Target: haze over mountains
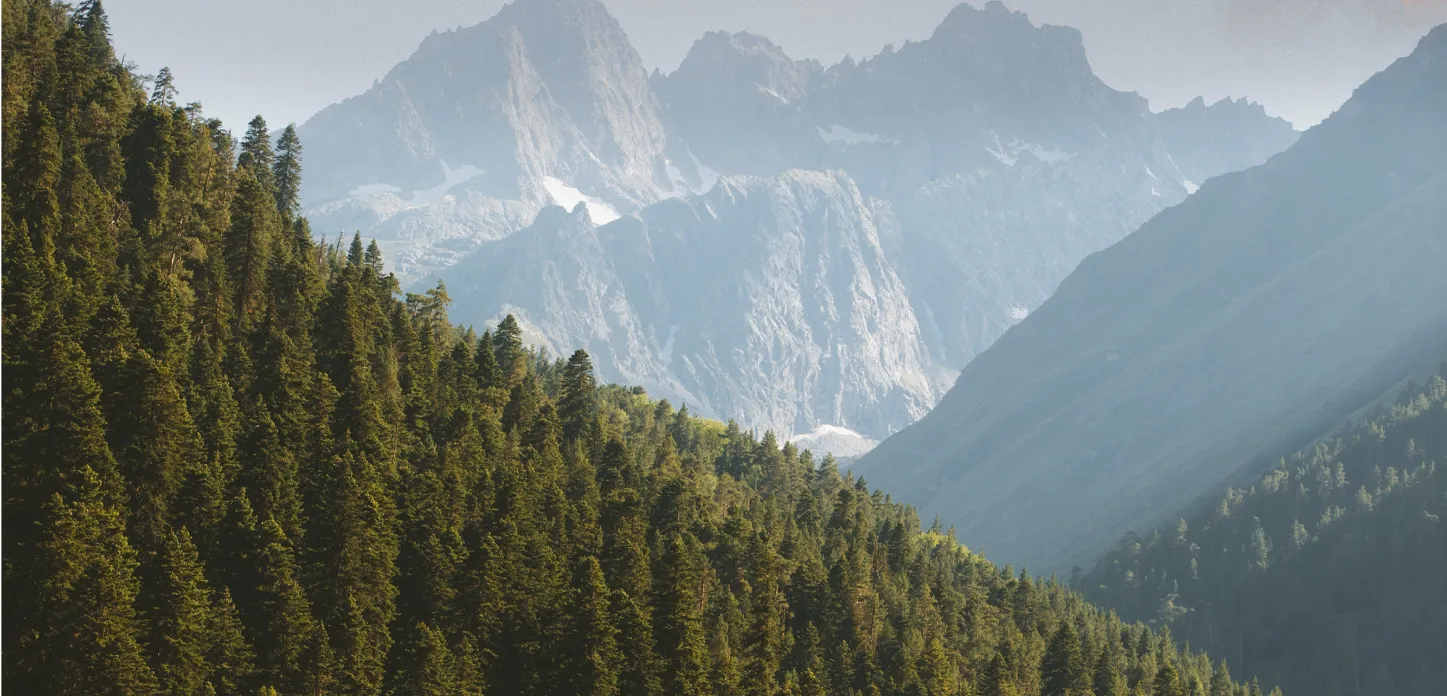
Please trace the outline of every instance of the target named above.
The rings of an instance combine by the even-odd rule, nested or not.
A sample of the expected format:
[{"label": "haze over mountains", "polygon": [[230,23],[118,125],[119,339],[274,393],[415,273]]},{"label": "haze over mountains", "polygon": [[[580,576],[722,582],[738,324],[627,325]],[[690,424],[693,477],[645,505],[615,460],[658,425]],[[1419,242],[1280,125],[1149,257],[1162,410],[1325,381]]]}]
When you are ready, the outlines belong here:
[{"label": "haze over mountains", "polygon": [[535,342],[557,351],[587,347],[605,380],[637,384],[696,411],[787,435],[842,428],[876,440],[918,419],[939,399],[958,369],[1043,301],[1082,257],[1108,246],[1215,175],[1256,165],[1295,141],[1290,125],[1245,102],[1202,103],[1154,115],[1143,98],[1106,87],[1091,72],[1077,31],[1037,25],[1000,4],[957,7],[929,39],[833,66],[793,60],[763,36],[719,33],[704,35],[675,73],[648,75],[620,27],[597,0],[519,0],[480,26],[434,35],[366,93],[328,108],[299,128],[308,151],[304,201],[314,229],[330,236],[356,229],[378,240],[399,278],[422,287],[446,281],[456,319],[479,326],[512,311]]},{"label": "haze over mountains", "polygon": [[1366,82],[1338,112],[1262,166],[1211,180],[1185,202],[1159,214],[1119,244],[1086,258],[1047,302],[968,365],[955,386],[929,416],[883,443],[856,466],[870,481],[958,525],[961,536],[996,557],[1046,570],[1085,561],[1128,529],[1163,521],[1209,491],[1212,496],[1236,476],[1250,479],[1283,453],[1324,433],[1360,407],[1447,355],[1447,137],[1447,29],[1444,24],[1426,36],[1415,51]]}]

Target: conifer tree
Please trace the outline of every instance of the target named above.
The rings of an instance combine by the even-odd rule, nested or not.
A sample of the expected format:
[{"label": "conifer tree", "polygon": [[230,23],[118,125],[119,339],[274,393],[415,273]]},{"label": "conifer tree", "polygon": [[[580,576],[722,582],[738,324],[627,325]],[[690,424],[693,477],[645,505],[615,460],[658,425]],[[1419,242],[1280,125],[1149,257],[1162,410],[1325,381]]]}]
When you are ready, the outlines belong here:
[{"label": "conifer tree", "polygon": [[283,220],[289,221],[295,218],[299,211],[299,192],[301,177],[301,143],[296,131],[295,124],[288,124],[278,137],[275,161],[272,165],[272,178],[275,184],[276,206]]},{"label": "conifer tree", "polygon": [[565,440],[571,442],[584,436],[590,420],[593,416],[595,395],[597,388],[593,373],[592,361],[586,351],[580,349],[571,355],[563,372],[563,383],[558,405],[558,410]]},{"label": "conifer tree", "polygon": [[216,597],[211,611],[208,617],[206,662],[210,670],[208,683],[218,696],[245,693],[254,676],[254,652],[245,637],[239,613],[232,599],[229,589],[223,589]]},{"label": "conifer tree", "polygon": [[1184,686],[1180,680],[1179,674],[1172,662],[1165,662],[1160,667],[1154,679],[1152,692],[1153,696],[1188,696]]},{"label": "conifer tree", "polygon": [[302,693],[310,682],[315,670],[320,666],[306,659],[319,629],[313,617],[308,600],[297,578],[293,550],[280,525],[273,520],[265,520],[259,527],[260,552],[257,559],[259,580],[255,624],[255,633],[267,638],[257,642],[257,665],[261,682],[278,686],[287,693]]},{"label": "conifer tree", "polygon": [[249,172],[266,191],[271,193],[275,188],[275,181],[273,173],[276,157],[272,146],[270,134],[265,119],[258,114],[248,123],[247,130],[240,144],[240,153],[238,159],[238,168]]},{"label": "conifer tree", "polygon": [[743,692],[752,696],[773,696],[778,692],[786,637],[787,605],[778,584],[781,562],[763,533],[755,535],[750,551],[750,561],[754,574],[752,589],[751,625],[745,636],[745,666],[743,672]]},{"label": "conifer tree", "polygon": [[699,609],[697,587],[699,580],[695,568],[695,559],[687,541],[682,536],[676,535],[668,542],[664,556],[661,560],[663,570],[655,590],[656,596],[655,604],[658,628],[655,632],[655,639],[665,666],[663,685],[666,693],[684,696],[698,696],[708,693],[707,651]]},{"label": "conifer tree", "polygon": [[1042,696],[1073,696],[1087,694],[1091,691],[1091,674],[1082,655],[1079,640],[1070,622],[1064,622],[1054,634],[1048,646],[1041,668],[1043,683]]},{"label": "conifer tree", "polygon": [[204,576],[196,550],[187,531],[183,529],[168,534],[158,560],[156,587],[151,593],[151,605],[147,613],[150,637],[148,642],[159,687],[165,694],[199,694],[212,672],[208,663],[212,624],[211,593]]},{"label": "conifer tree", "polygon": [[597,559],[586,555],[576,565],[573,576],[571,600],[566,612],[569,617],[565,641],[561,647],[563,663],[560,674],[563,688],[559,693],[579,696],[614,696],[620,693],[618,683],[623,660],[617,640],[617,630],[613,622],[609,592]]},{"label": "conifer tree", "polygon": [[1217,665],[1212,674],[1210,682],[1210,696],[1231,696],[1235,690],[1235,685],[1231,680],[1230,673],[1226,663],[1223,659]]},{"label": "conifer tree", "polygon": [[256,515],[263,519],[270,518],[278,523],[289,539],[300,540],[302,533],[298,467],[292,454],[283,444],[264,397],[258,396],[243,413],[237,451],[240,466],[235,480],[250,493],[251,506]]},{"label": "conifer tree", "polygon": [[398,696],[452,696],[459,691],[457,667],[452,653],[442,632],[424,623],[416,625],[415,634],[419,637],[409,651],[401,678],[392,692]]},{"label": "conifer tree", "polygon": [[619,630],[618,643],[624,647],[619,679],[619,692],[630,695],[651,696],[663,693],[662,681],[664,666],[655,647],[652,619],[646,605],[623,590],[616,589],[612,592],[611,603]]},{"label": "conifer tree", "polygon": [[264,305],[264,295],[267,273],[280,233],[280,223],[271,189],[267,183],[258,177],[259,167],[243,167],[239,172],[236,195],[233,200],[231,214],[231,226],[223,238],[223,253],[233,297],[229,310],[239,331],[244,333],[259,323]]},{"label": "conifer tree", "polygon": [[1020,696],[1021,692],[1015,683],[1013,675],[1010,670],[1003,655],[996,653],[993,657],[985,673],[984,685],[980,692],[981,696]]},{"label": "conifer tree", "polygon": [[938,637],[931,637],[928,642],[922,659],[921,682],[923,693],[929,696],[958,696],[961,692],[962,687],[958,668],[953,658]]},{"label": "conifer tree", "polygon": [[1126,696],[1128,687],[1126,681],[1120,670],[1116,650],[1112,647],[1101,651],[1096,663],[1093,678],[1093,690],[1095,696]]}]

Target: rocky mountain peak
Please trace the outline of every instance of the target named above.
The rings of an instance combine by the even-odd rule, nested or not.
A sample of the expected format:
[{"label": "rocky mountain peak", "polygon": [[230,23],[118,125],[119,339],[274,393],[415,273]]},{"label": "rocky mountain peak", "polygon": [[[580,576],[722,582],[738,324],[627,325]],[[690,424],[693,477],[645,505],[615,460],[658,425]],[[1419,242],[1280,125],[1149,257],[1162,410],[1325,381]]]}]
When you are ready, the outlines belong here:
[{"label": "rocky mountain peak", "polygon": [[[707,414],[786,434],[842,428],[866,440],[885,436],[924,413],[957,369],[1042,301],[1079,259],[1108,245],[1187,193],[1161,142],[1221,150],[1192,120],[1162,138],[1142,98],[1110,89],[1092,76],[1077,31],[1034,24],[999,4],[957,8],[932,37],[824,70],[817,62],[795,60],[765,36],[718,31],[700,37],[676,71],[649,75],[622,29],[599,0],[517,0],[481,25],[434,35],[369,91],[324,110],[301,127],[308,150],[307,213],[319,234],[358,231],[379,241],[390,266],[410,288],[446,278],[458,320],[483,325],[511,311],[550,352],[586,347],[605,379],[636,384]],[[1214,162],[1187,162],[1182,168],[1205,176],[1246,166],[1275,151],[1235,148]],[[1219,134],[1255,127],[1248,117]]]}]

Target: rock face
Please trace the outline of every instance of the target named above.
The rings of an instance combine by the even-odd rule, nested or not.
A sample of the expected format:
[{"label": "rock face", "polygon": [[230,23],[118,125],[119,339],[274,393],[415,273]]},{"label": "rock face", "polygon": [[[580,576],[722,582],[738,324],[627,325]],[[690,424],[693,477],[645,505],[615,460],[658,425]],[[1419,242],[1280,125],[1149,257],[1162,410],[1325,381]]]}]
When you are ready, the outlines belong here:
[{"label": "rock face", "polygon": [[316,231],[374,236],[405,285],[449,282],[456,317],[482,324],[512,310],[527,316],[537,341],[558,351],[586,345],[604,379],[642,383],[703,413],[790,435],[832,425],[879,439],[922,416],[961,367],[1045,299],[1080,259],[1117,241],[1211,176],[1251,166],[1292,143],[1296,132],[1252,105],[1229,103],[1152,115],[1142,97],[1110,89],[1093,76],[1076,30],[1036,25],[997,2],[956,8],[929,39],[829,67],[794,59],[762,36],[713,32],[702,37],[675,73],[648,75],[621,30],[598,0],[517,0],[480,26],[433,36],[370,91],[322,111],[300,129],[307,148],[305,204]]},{"label": "rock face", "polygon": [[352,227],[380,240],[387,255],[412,279],[455,261],[459,253],[525,226],[544,203],[558,202],[560,188],[595,197],[620,210],[631,211],[660,199],[669,182],[664,155],[666,136],[646,70],[618,23],[598,0],[524,0],[505,6],[495,17],[475,27],[430,35],[415,53],[365,93],[322,110],[299,129],[307,150],[308,173],[302,195],[320,229]]},{"label": "rock face", "polygon": [[[1261,166],[1212,179],[1182,203],[1158,214],[1126,239],[1085,259],[1046,302],[966,366],[957,383],[927,417],[883,442],[855,466],[869,481],[958,526],[961,536],[994,557],[1049,572],[1084,562],[1127,530],[1153,525],[1239,474],[1250,476],[1321,433],[1413,372],[1447,355],[1447,132],[1447,29],[1446,24],[1427,36],[1416,51],[1365,83],[1338,112]],[[1195,104],[1172,118],[1199,118],[1204,110]]]},{"label": "rock face", "polygon": [[707,412],[728,414],[751,426],[785,433],[806,432],[823,422],[866,432],[891,432],[923,416],[947,384],[930,374],[918,324],[901,281],[885,257],[876,216],[848,176],[841,172],[790,171],[776,177],[726,177],[707,193],[667,201],[595,229],[581,206],[570,213],[550,206],[534,224],[443,273],[459,321],[481,324],[495,316],[493,310],[514,313],[558,354],[566,346],[584,346],[618,381],[645,385],[654,394],[686,402]]}]

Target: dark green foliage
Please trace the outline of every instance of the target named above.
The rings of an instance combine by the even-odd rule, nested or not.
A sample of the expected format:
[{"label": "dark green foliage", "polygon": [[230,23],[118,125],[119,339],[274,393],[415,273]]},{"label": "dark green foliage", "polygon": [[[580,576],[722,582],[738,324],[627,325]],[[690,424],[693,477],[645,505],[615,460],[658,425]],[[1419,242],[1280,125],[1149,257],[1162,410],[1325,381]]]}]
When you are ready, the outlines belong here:
[{"label": "dark green foliage", "polygon": [[[1421,386],[1405,388],[1397,402],[1365,422],[1289,457],[1247,489],[1233,488],[1192,518],[1159,528],[1144,538],[1131,534],[1076,584],[1086,595],[1132,618],[1167,622],[1177,637],[1233,660],[1234,668],[1295,693],[1327,694],[1428,693],[1447,687],[1442,648],[1447,639],[1447,533],[1438,521],[1447,502],[1447,481],[1437,467],[1447,458],[1447,384],[1440,373]],[[1212,695],[1232,693],[1224,663],[1215,677],[1199,676]]]},{"label": "dark green foliage", "polygon": [[283,219],[290,221],[296,216],[299,210],[299,190],[301,178],[301,142],[297,135],[294,124],[288,124],[279,136],[277,142],[277,155],[272,167],[272,178],[276,189],[275,193],[277,208]]},{"label": "dark green foliage", "polygon": [[610,605],[609,591],[597,560],[591,556],[585,556],[577,565],[572,577],[571,600],[567,608],[568,620],[560,647],[559,690],[555,693],[582,696],[615,696],[620,693],[618,680],[623,660],[617,638],[618,630]]},{"label": "dark green foliage", "polygon": [[17,693],[241,695],[422,694],[763,696],[1035,694],[1044,682],[1075,694],[1094,677],[1094,655],[1113,655],[1138,684],[1155,684],[1157,663],[1177,664],[1183,683],[1213,680],[1206,659],[1089,607],[1059,584],[1001,572],[939,529],[922,531],[913,512],[793,447],[653,402],[639,389],[598,385],[586,351],[558,361],[523,345],[520,322],[508,316],[482,337],[448,322],[446,287],[403,298],[375,243],[318,244],[297,211],[301,145],[288,127],[274,145],[262,119],[251,121],[234,160],[232,137],[196,109],[176,107],[176,81],[164,73],[147,89],[111,53],[99,1],[70,13],[43,0],[4,0],[4,128],[21,136],[4,140],[4,678]]},{"label": "dark green foliage", "polygon": [[169,533],[157,562],[155,588],[150,594],[150,643],[154,670],[161,690],[170,694],[200,694],[210,675],[209,653],[213,627],[211,597],[196,551],[189,534],[184,529],[177,533]]}]

